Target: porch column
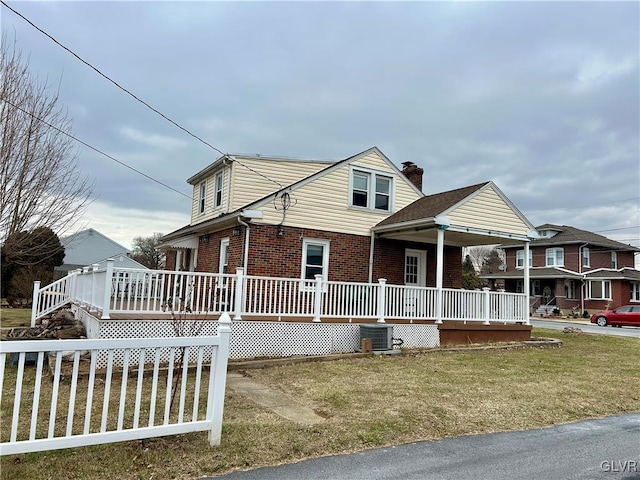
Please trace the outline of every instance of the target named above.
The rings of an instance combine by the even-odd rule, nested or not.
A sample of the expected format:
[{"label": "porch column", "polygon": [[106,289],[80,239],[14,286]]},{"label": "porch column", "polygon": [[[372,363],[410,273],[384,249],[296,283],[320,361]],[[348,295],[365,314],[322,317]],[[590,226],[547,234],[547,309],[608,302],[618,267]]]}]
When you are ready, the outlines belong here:
[{"label": "porch column", "polygon": [[442,324],[443,304],[443,274],[444,252],[444,229],[441,225],[437,231],[437,246],[436,269],[436,285],[437,291],[436,314],[436,324]]},{"label": "porch column", "polygon": [[525,317],[526,321],[525,324],[530,325],[530,275],[529,268],[530,270],[529,257],[529,241],[526,241],[524,247],[524,281],[525,305]]},{"label": "porch column", "polygon": [[[106,265],[105,280],[103,294],[104,294],[103,298],[102,311],[101,319],[110,319],[110,308],[112,287],[114,283],[113,280],[113,273],[115,260],[112,258],[108,258]],[[114,293],[117,301],[117,288]]]}]

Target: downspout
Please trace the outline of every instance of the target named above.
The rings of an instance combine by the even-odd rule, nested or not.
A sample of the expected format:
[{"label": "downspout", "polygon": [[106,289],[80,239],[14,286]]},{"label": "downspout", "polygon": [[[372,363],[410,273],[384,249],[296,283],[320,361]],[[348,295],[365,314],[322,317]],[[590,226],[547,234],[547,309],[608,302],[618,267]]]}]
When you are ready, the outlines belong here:
[{"label": "downspout", "polygon": [[581,287],[580,291],[581,297],[581,306],[580,317],[582,317],[584,313],[584,298],[586,294],[586,285],[585,278],[582,273],[582,249],[589,244],[587,242],[579,247],[579,273],[581,277]]},{"label": "downspout", "polygon": [[369,265],[368,279],[368,283],[372,284],[372,282],[374,255],[375,234],[372,230],[371,234],[370,243]]},{"label": "downspout", "polygon": [[245,240],[243,258],[243,266],[245,275],[247,274],[248,262],[248,254],[249,244],[250,228],[249,224],[245,222],[238,216],[237,220],[239,224],[245,226]]}]

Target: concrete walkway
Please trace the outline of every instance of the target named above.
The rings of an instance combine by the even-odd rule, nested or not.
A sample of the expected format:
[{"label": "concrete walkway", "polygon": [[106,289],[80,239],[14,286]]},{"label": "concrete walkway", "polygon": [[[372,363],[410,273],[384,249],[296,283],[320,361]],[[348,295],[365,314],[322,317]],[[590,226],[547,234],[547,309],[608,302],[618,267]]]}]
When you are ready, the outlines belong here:
[{"label": "concrete walkway", "polygon": [[227,387],[231,389],[236,393],[245,397],[261,406],[270,410],[282,417],[296,423],[307,426],[313,425],[324,422],[324,418],[319,416],[310,408],[300,404],[290,397],[282,392],[269,388],[254,381],[250,378],[237,373],[229,373],[227,376]]}]

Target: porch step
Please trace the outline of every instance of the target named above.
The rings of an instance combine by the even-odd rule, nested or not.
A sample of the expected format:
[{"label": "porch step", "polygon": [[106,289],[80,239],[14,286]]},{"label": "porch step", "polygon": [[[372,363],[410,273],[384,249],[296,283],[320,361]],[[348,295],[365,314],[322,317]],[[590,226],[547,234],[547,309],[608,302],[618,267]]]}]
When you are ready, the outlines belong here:
[{"label": "porch step", "polygon": [[535,316],[538,317],[549,316],[553,314],[553,310],[558,307],[555,306],[557,305],[544,305],[540,306],[536,309]]}]

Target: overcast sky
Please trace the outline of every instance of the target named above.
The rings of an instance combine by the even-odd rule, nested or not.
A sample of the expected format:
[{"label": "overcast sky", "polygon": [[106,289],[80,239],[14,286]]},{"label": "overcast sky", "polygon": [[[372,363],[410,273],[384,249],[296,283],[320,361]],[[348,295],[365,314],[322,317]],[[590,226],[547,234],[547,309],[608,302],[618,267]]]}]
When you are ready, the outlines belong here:
[{"label": "overcast sky", "polygon": [[[639,2],[426,2],[422,3],[124,2],[6,2],[56,39],[135,94],[224,152],[340,160],[373,146],[379,147],[397,166],[409,159],[424,168],[424,191],[427,195],[492,179],[535,226],[544,223],[568,224],[640,247],[640,27]],[[60,82],[60,97],[74,123],[75,136],[190,196],[192,188],[184,181],[219,156],[112,85],[2,5],[1,27],[30,58],[31,70],[54,85]],[[189,200],[79,145],[79,167],[96,182],[95,197],[84,222],[129,248],[133,237],[169,232],[188,224]]]}]

